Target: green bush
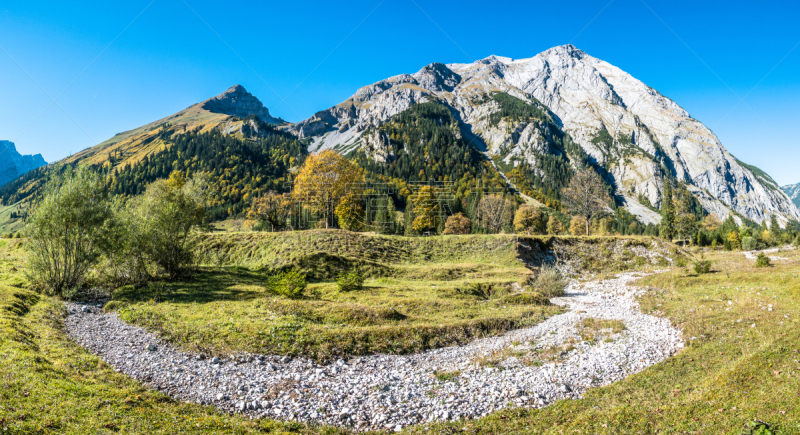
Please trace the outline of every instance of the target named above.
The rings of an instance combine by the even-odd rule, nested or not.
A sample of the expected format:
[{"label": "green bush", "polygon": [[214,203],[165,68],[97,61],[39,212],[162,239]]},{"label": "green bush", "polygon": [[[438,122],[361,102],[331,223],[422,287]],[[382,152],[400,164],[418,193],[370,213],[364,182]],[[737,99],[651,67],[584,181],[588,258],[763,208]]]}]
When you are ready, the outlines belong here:
[{"label": "green bush", "polygon": [[798,234],[793,243],[794,245],[795,246],[800,247],[800,234]]},{"label": "green bush", "polygon": [[192,240],[190,236],[192,229],[201,224],[205,217],[205,203],[208,187],[207,178],[201,174],[187,180],[181,171],[171,173],[169,180],[160,180],[150,184],[143,195],[132,200],[128,212],[129,227],[132,229],[128,256],[144,253],[150,261],[171,278],[177,277],[193,260]]},{"label": "green bush", "polygon": [[758,256],[755,263],[755,267],[764,268],[762,267],[767,267],[771,266],[771,262],[769,257],[767,256],[762,252],[758,254]]},{"label": "green bush", "polygon": [[686,257],[682,255],[678,255],[675,260],[675,265],[678,267],[685,267],[688,263],[688,261]]},{"label": "green bush", "polygon": [[73,296],[75,289],[83,285],[88,271],[99,259],[108,243],[105,228],[112,219],[111,203],[104,191],[102,178],[88,167],[82,166],[73,171],[70,167],[56,173],[45,185],[42,198],[29,217],[25,231],[30,239],[27,271],[30,282],[38,289],[51,294]]},{"label": "green bush", "polygon": [[267,291],[287,297],[292,298],[298,298],[302,296],[307,286],[306,276],[297,269],[295,268],[270,276],[267,280],[265,284]]},{"label": "green bush", "polygon": [[712,264],[710,260],[701,260],[693,264],[695,273],[700,274],[706,274],[710,272]]},{"label": "green bush", "polygon": [[757,249],[758,242],[755,238],[751,237],[744,237],[741,242],[743,251],[752,251]]},{"label": "green bush", "polygon": [[567,282],[556,268],[551,266],[542,266],[538,274],[532,284],[536,292],[547,298],[563,296]]},{"label": "green bush", "polygon": [[340,276],[337,281],[338,290],[341,292],[347,292],[359,290],[363,289],[363,284],[365,280],[365,276],[361,271],[357,270],[353,270]]}]

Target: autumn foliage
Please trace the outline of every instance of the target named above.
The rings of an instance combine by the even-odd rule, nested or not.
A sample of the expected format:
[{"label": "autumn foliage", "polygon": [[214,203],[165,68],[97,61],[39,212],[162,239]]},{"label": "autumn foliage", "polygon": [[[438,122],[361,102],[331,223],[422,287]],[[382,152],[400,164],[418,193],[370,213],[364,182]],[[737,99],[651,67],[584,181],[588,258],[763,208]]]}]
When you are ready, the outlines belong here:
[{"label": "autumn foliage", "polygon": [[351,162],[332,149],[309,155],[294,181],[292,193],[292,198],[322,216],[326,228],[330,227],[336,208],[347,194],[360,194],[363,178],[362,171]]}]

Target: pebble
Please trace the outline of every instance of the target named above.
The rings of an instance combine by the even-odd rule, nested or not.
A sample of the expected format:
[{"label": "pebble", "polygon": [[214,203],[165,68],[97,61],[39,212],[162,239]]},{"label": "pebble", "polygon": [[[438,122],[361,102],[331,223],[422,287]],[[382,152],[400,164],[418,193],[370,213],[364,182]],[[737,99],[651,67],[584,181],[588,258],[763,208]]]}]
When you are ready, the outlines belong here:
[{"label": "pebble", "polygon": [[[401,431],[403,427],[427,422],[475,419],[509,407],[542,408],[559,400],[580,398],[589,388],[608,385],[666,359],[684,347],[682,335],[667,319],[641,313],[636,298],[646,289],[626,285],[643,274],[626,272],[613,279],[585,283],[571,282],[564,297],[553,298],[552,302],[569,309],[534,326],[509,332],[501,336],[476,340],[466,345],[447,347],[410,355],[373,355],[321,365],[307,359],[265,355],[234,355],[229,358],[237,364],[225,364],[217,357],[207,360],[205,355],[183,352],[143,329],[124,323],[113,313],[105,313],[86,304],[68,304],[65,330],[75,341],[103,359],[117,370],[178,400],[213,405],[227,412],[239,412],[254,418],[267,418],[346,427],[356,431],[377,430]],[[484,367],[479,362],[486,357],[512,347],[515,353],[569,344],[571,348],[558,361],[527,365],[511,354],[496,367]],[[587,344],[580,338],[576,326],[585,318],[619,319],[627,328],[607,340]],[[461,375],[439,380],[433,372],[457,372]],[[159,352],[131,352],[151,346]]]}]

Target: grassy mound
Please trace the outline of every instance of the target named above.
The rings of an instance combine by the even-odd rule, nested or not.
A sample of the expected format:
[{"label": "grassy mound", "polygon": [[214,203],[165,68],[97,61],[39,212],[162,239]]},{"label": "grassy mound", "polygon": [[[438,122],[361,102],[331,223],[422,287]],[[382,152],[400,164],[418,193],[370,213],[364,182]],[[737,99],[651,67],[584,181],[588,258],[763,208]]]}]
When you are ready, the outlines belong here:
[{"label": "grassy mound", "polygon": [[[408,353],[457,344],[535,324],[560,310],[548,304],[548,298],[560,290],[538,289],[534,275],[541,266],[557,263],[572,271],[592,266],[597,270],[625,270],[669,261],[655,251],[668,253],[665,247],[649,239],[518,237],[506,235],[476,236],[449,236],[422,238],[391,237],[334,230],[319,230],[302,232],[201,234],[197,251],[204,267],[192,278],[182,282],[152,284],[144,288],[124,287],[116,292],[109,309],[118,309],[122,319],[154,331],[168,340],[191,349],[220,354],[244,351],[253,353],[302,355],[324,360],[340,356],[376,353]],[[290,300],[267,292],[263,286],[270,275],[294,267],[306,274],[311,282],[303,298]],[[337,289],[336,278],[357,268],[367,277],[362,290],[341,293]],[[600,249],[603,260],[587,262],[585,253]]]}]

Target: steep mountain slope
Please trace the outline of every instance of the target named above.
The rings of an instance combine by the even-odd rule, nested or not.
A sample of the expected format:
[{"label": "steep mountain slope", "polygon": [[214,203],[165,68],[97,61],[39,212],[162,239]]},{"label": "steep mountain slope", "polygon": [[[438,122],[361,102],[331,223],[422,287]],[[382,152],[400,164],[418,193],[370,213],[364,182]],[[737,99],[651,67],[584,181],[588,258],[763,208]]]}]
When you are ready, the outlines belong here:
[{"label": "steep mountain slope", "polygon": [[14,143],[9,141],[0,140],[0,186],[1,186],[18,177],[32,170],[47,164],[44,160],[41,154],[31,155],[22,155],[17,151]]},{"label": "steep mountain slope", "polygon": [[198,128],[203,132],[218,128],[226,133],[242,133],[242,129],[257,128],[255,123],[242,121],[242,118],[255,117],[268,124],[281,124],[285,122],[281,119],[272,117],[267,108],[241,85],[236,85],[219,95],[191,106],[181,111],[138,128],[118,134],[106,141],[64,159],[65,164],[80,161],[91,164],[104,164],[109,161],[114,166],[137,162],[150,153],[164,148],[164,142],[158,139],[162,128],[173,134],[184,133]]},{"label": "steep mountain slope", "polygon": [[796,183],[798,184],[784,186],[782,189],[793,202],[797,207],[800,207],[800,183]]},{"label": "steep mountain slope", "polygon": [[[362,88],[346,101],[286,129],[299,137],[313,139],[311,149],[332,148],[347,152],[365,146],[364,133],[420,102],[439,101],[451,108],[472,144],[509,168],[525,163],[535,169],[548,156],[560,156],[565,150],[553,145],[559,129],[584,150],[592,164],[601,169],[628,203],[628,208],[646,222],[659,219],[656,215],[638,204],[639,198],[659,207],[664,179],[684,181],[707,210],[724,218],[732,211],[759,222],[777,213],[782,221],[800,218],[800,211],[766,174],[742,163],[730,155],[713,133],[674,102],[625,72],[570,45],[549,49],[532,58],[517,60],[494,56],[468,64],[431,64],[414,74],[401,74]],[[504,111],[504,100],[521,100],[528,108],[526,116],[515,116]],[[548,174],[534,170],[537,176],[547,178]]]},{"label": "steep mountain slope", "polygon": [[[238,84],[220,95],[194,105],[173,115],[118,135],[111,139],[60,161],[61,164],[89,164],[109,172],[108,182],[111,193],[124,196],[139,194],[144,191],[146,184],[160,178],[166,178],[172,170],[201,171],[211,173],[213,194],[210,212],[214,218],[223,219],[229,215],[241,213],[248,198],[271,189],[285,190],[287,171],[302,160],[307,153],[307,146],[293,136],[275,129],[274,124],[285,123],[281,119],[272,117],[260,101]],[[27,210],[52,170],[59,166],[51,165],[38,168],[14,179],[0,188],[0,206],[9,207],[9,211]],[[2,221],[0,229],[9,228],[11,223]]]}]

